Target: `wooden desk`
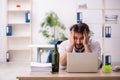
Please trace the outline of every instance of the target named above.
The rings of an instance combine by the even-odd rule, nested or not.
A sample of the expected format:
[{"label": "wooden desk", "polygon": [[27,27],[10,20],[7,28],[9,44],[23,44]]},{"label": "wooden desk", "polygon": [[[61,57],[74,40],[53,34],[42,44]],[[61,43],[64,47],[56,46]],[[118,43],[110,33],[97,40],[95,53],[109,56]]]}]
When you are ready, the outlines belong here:
[{"label": "wooden desk", "polygon": [[40,50],[43,49],[47,50],[54,49],[54,45],[29,45],[28,47],[32,48],[36,48],[37,50],[37,62],[41,62],[41,55]]},{"label": "wooden desk", "polygon": [[25,71],[21,73],[21,74],[17,76],[17,79],[22,80],[120,80],[120,72],[114,72],[108,73],[104,73],[101,71],[100,71],[97,73],[68,73],[64,70],[59,71],[61,72],[55,74],[49,73],[35,72],[34,73],[29,71],[26,71],[25,73]]}]

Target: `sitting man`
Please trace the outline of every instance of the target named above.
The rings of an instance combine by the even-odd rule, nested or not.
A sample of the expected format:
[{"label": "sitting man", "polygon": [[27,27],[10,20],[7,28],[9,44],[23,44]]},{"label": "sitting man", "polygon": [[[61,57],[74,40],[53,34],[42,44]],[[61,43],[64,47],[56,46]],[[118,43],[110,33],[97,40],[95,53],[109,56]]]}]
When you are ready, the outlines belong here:
[{"label": "sitting man", "polygon": [[96,41],[94,41],[94,40],[90,38],[90,31],[88,25],[84,23],[80,23],[78,24],[73,24],[75,25],[71,26],[70,31],[70,35],[69,40],[64,41],[60,44],[59,48],[60,58],[60,64],[62,68],[65,68],[67,64],[66,57],[67,59],[67,54],[70,53],[74,53],[78,52],[76,53],[87,52],[92,52],[97,53],[99,57],[98,56],[100,65],[101,63],[101,49],[100,44]]}]

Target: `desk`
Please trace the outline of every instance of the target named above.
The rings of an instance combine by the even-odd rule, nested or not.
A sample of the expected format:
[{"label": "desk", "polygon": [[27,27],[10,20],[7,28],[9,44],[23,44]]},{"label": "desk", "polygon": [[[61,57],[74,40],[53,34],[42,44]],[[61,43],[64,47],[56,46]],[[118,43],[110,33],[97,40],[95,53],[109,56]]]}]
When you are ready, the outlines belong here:
[{"label": "desk", "polygon": [[41,55],[40,50],[42,49],[51,50],[49,49],[54,49],[54,45],[30,45],[27,47],[33,48],[37,48],[37,62],[41,62]]},{"label": "desk", "polygon": [[55,74],[49,73],[45,73],[35,72],[33,73],[29,71],[25,71],[23,72],[19,75],[17,77],[18,80],[120,80],[120,72],[114,72],[108,73],[104,73],[101,71],[100,71],[97,73],[68,73],[64,70],[60,70],[60,72]]}]

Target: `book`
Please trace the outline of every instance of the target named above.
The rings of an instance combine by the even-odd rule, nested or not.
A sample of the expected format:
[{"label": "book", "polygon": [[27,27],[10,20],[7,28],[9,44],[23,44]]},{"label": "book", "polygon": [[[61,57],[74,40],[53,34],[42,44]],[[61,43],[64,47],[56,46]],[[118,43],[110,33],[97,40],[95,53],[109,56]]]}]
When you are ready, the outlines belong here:
[{"label": "book", "polygon": [[52,64],[50,63],[43,63],[35,62],[31,62],[31,66],[30,64],[31,70],[33,72],[51,72],[52,70]]}]

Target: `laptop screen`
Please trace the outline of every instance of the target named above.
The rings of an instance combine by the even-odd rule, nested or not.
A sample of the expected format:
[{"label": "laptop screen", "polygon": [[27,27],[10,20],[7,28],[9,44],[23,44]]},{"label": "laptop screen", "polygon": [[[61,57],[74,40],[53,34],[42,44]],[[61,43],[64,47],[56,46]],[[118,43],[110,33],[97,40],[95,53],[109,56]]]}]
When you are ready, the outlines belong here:
[{"label": "laptop screen", "polygon": [[67,72],[97,72],[98,70],[98,65],[99,67],[98,62],[98,55],[94,53],[74,53],[76,54],[72,53],[68,53],[67,56]]}]

